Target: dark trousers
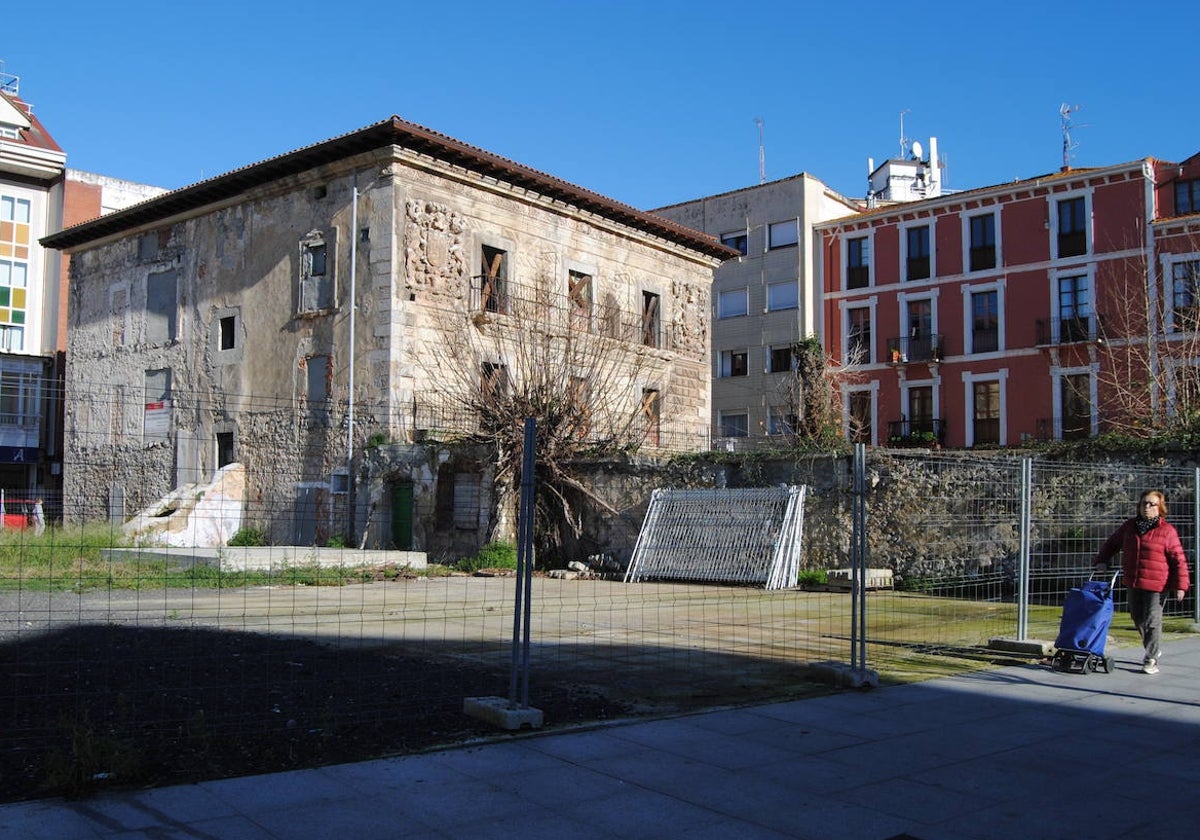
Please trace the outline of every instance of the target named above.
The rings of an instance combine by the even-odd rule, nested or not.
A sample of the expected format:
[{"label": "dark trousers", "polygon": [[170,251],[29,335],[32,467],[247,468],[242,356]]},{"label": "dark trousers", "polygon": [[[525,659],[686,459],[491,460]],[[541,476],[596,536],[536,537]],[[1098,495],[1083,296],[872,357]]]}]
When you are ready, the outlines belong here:
[{"label": "dark trousers", "polygon": [[1134,588],[1127,589],[1130,616],[1140,635],[1145,651],[1145,660],[1159,658],[1162,623],[1162,593]]}]

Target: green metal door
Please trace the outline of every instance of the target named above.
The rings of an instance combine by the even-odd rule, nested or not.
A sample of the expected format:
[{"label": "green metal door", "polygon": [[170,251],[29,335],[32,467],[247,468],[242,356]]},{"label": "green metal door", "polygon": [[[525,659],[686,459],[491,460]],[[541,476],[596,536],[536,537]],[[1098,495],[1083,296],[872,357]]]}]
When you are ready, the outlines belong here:
[{"label": "green metal door", "polygon": [[402,550],[411,550],[413,539],[413,482],[399,482],[392,486],[391,500],[392,504],[392,543],[395,548]]}]

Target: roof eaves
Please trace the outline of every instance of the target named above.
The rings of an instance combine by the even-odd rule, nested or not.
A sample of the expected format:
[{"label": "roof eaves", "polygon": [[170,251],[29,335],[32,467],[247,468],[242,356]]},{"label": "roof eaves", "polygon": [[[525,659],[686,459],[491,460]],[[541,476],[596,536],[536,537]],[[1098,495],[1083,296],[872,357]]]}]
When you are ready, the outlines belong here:
[{"label": "roof eaves", "polygon": [[727,259],[738,254],[712,237],[639,210],[606,197],[393,115],[387,120],[190,185],[108,215],[79,224],[41,239],[45,247],[64,249],[74,247],[228,199],[253,188],[329,163],[385,146],[397,145],[465,168],[476,173],[519,186],[649,232],[714,258]]}]

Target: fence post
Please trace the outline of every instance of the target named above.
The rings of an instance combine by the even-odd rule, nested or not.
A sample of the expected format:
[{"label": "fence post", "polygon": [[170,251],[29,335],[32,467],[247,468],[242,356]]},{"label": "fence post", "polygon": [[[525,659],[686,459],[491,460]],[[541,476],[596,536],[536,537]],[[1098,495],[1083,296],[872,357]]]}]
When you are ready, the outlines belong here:
[{"label": "fence post", "polygon": [[867,672],[866,639],[866,590],[867,562],[866,495],[866,444],[855,443],[853,453],[852,504],[851,571],[851,639],[850,664],[853,683],[858,684],[874,684],[871,675]]},{"label": "fence post", "polygon": [[1191,584],[1193,596],[1193,621],[1200,625],[1200,571],[1200,468],[1195,468],[1193,472],[1193,558]]},{"label": "fence post", "polygon": [[535,418],[526,418],[524,428],[522,471],[517,533],[517,567],[509,697],[509,708],[527,707],[529,702],[529,672],[531,609],[530,601],[533,560],[534,487],[536,424]]},{"label": "fence post", "polygon": [[1019,538],[1019,558],[1017,574],[1017,641],[1025,641],[1028,637],[1029,605],[1030,590],[1029,585],[1031,560],[1030,556],[1031,528],[1032,459],[1027,456],[1021,459],[1021,484]]}]

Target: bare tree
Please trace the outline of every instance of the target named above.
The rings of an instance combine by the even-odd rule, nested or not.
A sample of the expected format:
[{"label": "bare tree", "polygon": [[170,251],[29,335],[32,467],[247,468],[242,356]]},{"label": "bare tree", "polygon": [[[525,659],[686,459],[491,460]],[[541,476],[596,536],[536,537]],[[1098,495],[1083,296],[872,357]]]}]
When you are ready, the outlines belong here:
[{"label": "bare tree", "polygon": [[1186,233],[1184,249],[1175,257],[1160,261],[1154,271],[1143,253],[1104,264],[1097,279],[1097,327],[1094,341],[1085,345],[1097,363],[1100,416],[1109,430],[1136,437],[1173,436],[1200,431],[1200,259],[1187,257],[1200,251],[1200,244],[1194,231]]},{"label": "bare tree", "polygon": [[823,447],[842,445],[845,440],[842,424],[841,386],[858,378],[851,364],[843,364],[827,354],[819,339],[811,336],[794,344],[792,348],[792,374],[782,380],[777,393],[780,404],[788,408],[791,444],[802,447]]},{"label": "bare tree", "polygon": [[611,455],[657,444],[661,393],[642,384],[659,381],[666,371],[663,356],[648,334],[647,316],[612,298],[597,303],[592,277],[571,272],[566,294],[552,292],[552,281],[543,276],[531,285],[519,286],[488,274],[474,279],[471,301],[457,301],[437,311],[437,342],[430,345],[421,365],[428,390],[422,399],[451,409],[460,439],[492,446],[497,490],[493,537],[500,536],[520,483],[525,419],[535,418],[537,486],[535,530],[541,562],[552,559],[579,538],[583,529],[582,509],[588,504],[619,514],[578,479],[575,467],[581,459]]}]

